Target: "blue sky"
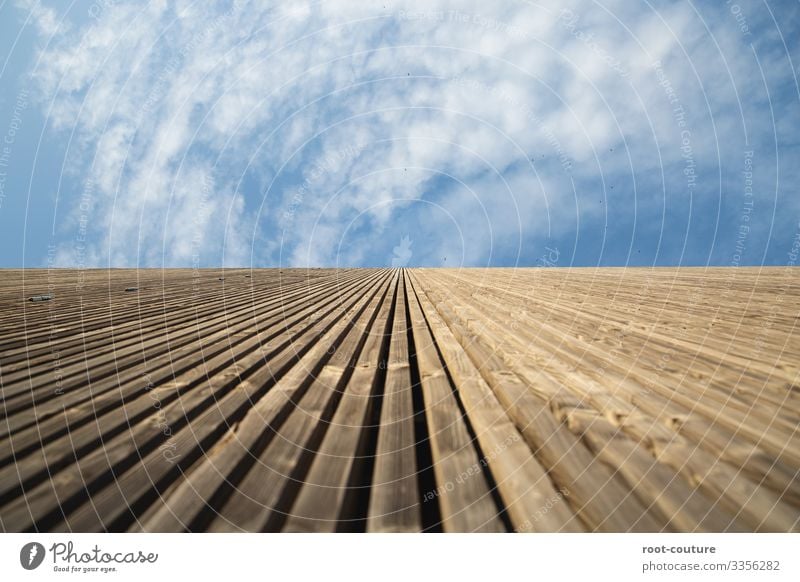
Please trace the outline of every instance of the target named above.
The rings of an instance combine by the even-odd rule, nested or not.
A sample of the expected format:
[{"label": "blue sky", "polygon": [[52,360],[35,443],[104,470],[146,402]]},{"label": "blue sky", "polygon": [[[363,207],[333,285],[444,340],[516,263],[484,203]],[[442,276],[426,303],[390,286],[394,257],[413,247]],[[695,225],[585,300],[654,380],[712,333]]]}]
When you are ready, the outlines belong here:
[{"label": "blue sky", "polygon": [[797,1],[605,2],[288,2],[165,2],[0,0],[0,267],[215,266],[407,266],[783,265],[800,235],[800,5]]}]

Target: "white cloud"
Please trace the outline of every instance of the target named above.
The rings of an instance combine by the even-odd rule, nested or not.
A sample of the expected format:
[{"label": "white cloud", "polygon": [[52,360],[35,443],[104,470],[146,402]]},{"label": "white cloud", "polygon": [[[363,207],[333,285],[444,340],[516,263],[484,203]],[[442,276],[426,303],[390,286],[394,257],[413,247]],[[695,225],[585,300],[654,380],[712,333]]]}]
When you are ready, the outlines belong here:
[{"label": "white cloud", "polygon": [[[92,257],[108,257],[118,263],[186,264],[199,254],[211,263],[224,259],[230,264],[268,264],[280,259],[296,264],[356,263],[367,260],[375,238],[388,231],[403,205],[391,201],[408,197],[442,205],[469,235],[466,242],[441,238],[429,254],[464,254],[469,265],[485,260],[489,249],[513,258],[519,244],[541,239],[549,224],[553,233],[575,227],[576,203],[571,180],[596,187],[597,179],[631,181],[633,172],[652,172],[681,162],[681,139],[672,108],[652,66],[659,59],[689,118],[697,161],[713,165],[720,154],[735,156],[738,108],[729,75],[734,75],[738,92],[752,102],[762,97],[750,60],[730,58],[731,74],[719,67],[718,42],[730,56],[749,49],[731,22],[715,22],[713,41],[687,4],[673,4],[661,11],[628,2],[591,3],[459,2],[294,2],[271,9],[258,2],[236,1],[211,14],[205,4],[186,1],[175,3],[110,3],[77,32],[55,27],[53,11],[30,5],[42,34],[56,37],[34,73],[48,101],[55,130],[77,130],[80,167],[97,185]],[[450,232],[435,214],[408,229],[432,229],[418,238]],[[458,180],[479,192],[487,214],[477,214],[471,196]],[[362,213],[369,215],[369,228],[355,233],[345,230]],[[354,235],[362,241],[339,256],[339,243]],[[670,189],[684,192],[682,176],[669,175]],[[311,173],[326,159],[339,160],[318,176]],[[425,250],[416,243],[413,257],[425,257]]]}]

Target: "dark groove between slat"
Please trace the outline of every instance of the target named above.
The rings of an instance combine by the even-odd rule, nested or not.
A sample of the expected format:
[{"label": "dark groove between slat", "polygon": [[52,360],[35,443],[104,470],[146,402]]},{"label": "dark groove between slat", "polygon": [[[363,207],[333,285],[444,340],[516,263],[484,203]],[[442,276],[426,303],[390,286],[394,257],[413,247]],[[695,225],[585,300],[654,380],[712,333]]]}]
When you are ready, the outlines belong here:
[{"label": "dark groove between slat", "polygon": [[[94,414],[86,416],[61,429],[18,451],[13,449],[13,435],[11,436],[12,454],[0,461],[0,465],[18,461],[30,453],[103,415],[116,409],[126,401],[126,397],[122,396],[122,402],[111,402],[104,406],[94,410]],[[92,447],[87,450],[88,445],[79,449],[83,455],[104,438],[115,436],[140,420],[153,413],[148,409],[130,417],[121,425],[110,430],[94,441]],[[305,334],[320,320],[335,310],[335,307],[314,318],[302,331],[284,342],[264,356],[265,361],[290,345],[295,337]],[[208,372],[205,376],[213,376],[232,364],[236,357],[245,357],[261,347],[262,343],[260,342],[238,353]],[[204,381],[204,377],[200,377],[173,393],[168,394],[159,399],[164,406]],[[233,344],[219,346],[218,350],[206,355],[204,359],[209,360],[253,337],[248,336]],[[187,360],[186,365],[173,371],[172,379],[196,366],[196,362]],[[149,391],[146,386],[128,396],[127,401],[132,401],[145,395]],[[111,387],[96,394],[90,395],[70,407],[90,401],[95,397],[115,389]],[[286,332],[287,326],[282,329],[279,328],[264,340],[268,342]],[[58,413],[35,418],[32,422],[34,426]],[[50,466],[49,471],[56,471],[62,468],[63,464]],[[0,506],[5,502],[5,494],[0,494]],[[320,304],[320,308],[330,305],[334,300]]]},{"label": "dark groove between slat", "polygon": [[399,277],[392,294],[392,302],[384,329],[379,358],[379,363],[370,392],[370,397],[356,453],[338,519],[336,532],[364,532],[366,529],[380,422],[387,372],[387,368],[391,339],[393,322],[397,304],[399,284]]},{"label": "dark groove between slat", "polygon": [[[431,337],[445,375],[460,412],[461,418],[465,424],[471,444],[475,447],[479,461],[486,458],[481,447],[454,380],[450,372],[436,338],[425,311],[421,309],[423,319]],[[497,515],[508,532],[513,532],[514,528],[505,505],[500,495],[496,481],[488,464],[484,464],[481,469],[481,474],[485,479],[493,500],[498,511]],[[419,294],[412,284],[412,290],[419,305]]]},{"label": "dark groove between slat", "polygon": [[[267,522],[263,525],[262,532],[277,532],[281,530],[290,514],[290,509],[298,494],[311,467],[312,462],[320,447],[338,407],[345,389],[353,374],[356,364],[379,313],[380,307],[389,291],[390,286],[386,287],[378,304],[378,308],[374,309],[369,319],[364,331],[348,362],[343,375],[334,390],[318,423],[304,447],[303,451],[293,471],[289,474],[283,491]],[[351,323],[350,330],[355,325]]]},{"label": "dark groove between slat", "polygon": [[[409,353],[409,361],[414,421],[415,449],[417,468],[417,479],[422,521],[423,532],[442,532],[442,519],[438,496],[430,497],[425,493],[437,490],[433,459],[430,442],[423,394],[418,364],[408,297],[408,284],[403,286],[405,301],[405,314],[406,330]],[[401,277],[405,277],[405,273],[401,271]]]},{"label": "dark groove between slat", "polygon": [[[92,495],[106,486],[111,485],[115,479],[114,475],[123,473],[135,465],[137,461],[156,449],[166,439],[155,436],[139,447],[135,455],[130,455],[93,480],[84,488],[60,502],[60,507],[35,520],[33,527],[25,531],[41,531],[51,529],[63,518],[62,514],[69,514],[80,506]],[[185,468],[189,466],[201,455],[204,450],[209,449],[228,429],[223,423],[196,447],[177,463],[171,472],[159,481],[155,488],[143,493],[139,496],[149,495],[152,500],[172,482]],[[172,423],[173,433],[181,429],[212,406],[241,382],[263,367],[263,363],[257,367],[253,367],[230,380],[196,407]],[[313,342],[302,348],[263,385],[254,393],[253,398],[242,403],[230,417],[228,425],[238,423],[252,405],[252,401],[257,401],[314,345]],[[336,318],[320,331],[320,335],[325,333],[340,319]]]},{"label": "dark groove between slat", "polygon": [[[202,531],[207,529],[218,513],[270,443],[290,414],[297,406],[313,382],[314,377],[318,374],[333,355],[327,354],[319,359],[306,378],[278,413],[272,423],[267,425],[249,452],[237,465],[218,488],[198,514],[186,528],[190,531]],[[368,307],[369,299],[358,312],[356,318],[351,318],[347,327],[335,338],[333,345],[338,347],[346,336],[349,330],[353,325],[353,321]],[[323,330],[317,335],[317,340],[322,336],[339,321],[341,317],[335,319]],[[311,349],[316,342],[312,342],[305,348],[304,353]],[[370,295],[373,297],[378,293],[379,287]]]}]

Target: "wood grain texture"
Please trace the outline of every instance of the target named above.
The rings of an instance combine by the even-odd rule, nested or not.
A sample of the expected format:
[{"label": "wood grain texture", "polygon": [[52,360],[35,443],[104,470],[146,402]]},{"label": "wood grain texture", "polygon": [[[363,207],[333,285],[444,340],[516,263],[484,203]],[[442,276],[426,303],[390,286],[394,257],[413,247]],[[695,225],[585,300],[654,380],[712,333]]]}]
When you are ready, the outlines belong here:
[{"label": "wood grain texture", "polygon": [[800,273],[788,268],[597,269],[510,269],[4,270],[0,279],[0,525],[1,531],[523,531],[800,531]]}]

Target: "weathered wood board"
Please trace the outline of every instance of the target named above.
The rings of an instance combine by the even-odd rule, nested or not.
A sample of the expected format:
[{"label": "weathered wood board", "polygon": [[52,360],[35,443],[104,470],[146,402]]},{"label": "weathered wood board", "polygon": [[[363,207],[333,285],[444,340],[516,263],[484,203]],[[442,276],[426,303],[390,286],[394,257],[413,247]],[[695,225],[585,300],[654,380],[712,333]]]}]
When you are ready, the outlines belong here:
[{"label": "weathered wood board", "polygon": [[0,531],[800,531],[800,270],[784,268],[520,269],[3,270],[0,288]]}]

